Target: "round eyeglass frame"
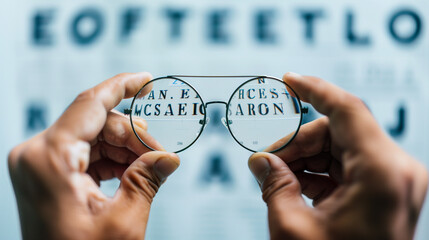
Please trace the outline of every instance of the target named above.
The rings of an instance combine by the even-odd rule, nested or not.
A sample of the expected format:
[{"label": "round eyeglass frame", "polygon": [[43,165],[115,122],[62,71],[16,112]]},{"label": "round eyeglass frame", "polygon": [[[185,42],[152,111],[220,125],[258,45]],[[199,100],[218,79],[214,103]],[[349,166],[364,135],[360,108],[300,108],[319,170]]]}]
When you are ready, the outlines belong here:
[{"label": "round eyeglass frame", "polygon": [[234,96],[239,89],[243,86],[252,81],[254,81],[261,78],[269,79],[277,81],[283,84],[290,90],[293,92],[296,98],[299,105],[300,115],[300,120],[297,128],[294,134],[290,139],[289,141],[288,141],[280,147],[274,150],[270,151],[270,153],[273,153],[278,151],[282,149],[288,145],[296,136],[301,126],[303,118],[302,104],[298,95],[288,84],[281,80],[277,78],[269,76],[257,76],[259,77],[254,77],[246,81],[237,87],[231,95],[226,107],[226,124],[229,131],[231,135],[237,143],[243,147],[244,148],[252,152],[258,152],[243,145],[234,135],[230,127],[228,116],[228,112],[230,104],[233,99]]},{"label": "round eyeglass frame", "polygon": [[299,131],[303,120],[303,111],[302,104],[298,95],[288,84],[281,80],[275,77],[267,76],[203,76],[181,75],[168,75],[170,76],[159,77],[151,80],[142,86],[141,88],[134,97],[131,104],[129,111],[131,127],[135,135],[144,146],[151,150],[158,151],[151,147],[143,141],[137,133],[133,123],[132,116],[132,111],[134,103],[138,96],[141,92],[147,85],[159,80],[168,79],[172,79],[177,80],[185,84],[191,88],[196,93],[202,104],[203,108],[203,113],[204,117],[202,120],[201,128],[196,138],[189,144],[185,147],[177,151],[172,152],[175,153],[179,153],[186,150],[190,147],[198,140],[202,133],[207,122],[207,105],[201,97],[199,93],[192,85],[181,79],[178,77],[190,77],[213,78],[221,78],[228,77],[235,78],[250,77],[250,79],[245,81],[241,84],[235,89],[227,103],[223,102],[219,102],[215,101],[217,103],[222,103],[226,104],[226,109],[225,116],[226,122],[225,124],[230,134],[237,143],[242,147],[252,152],[258,152],[243,145],[234,135],[230,127],[228,116],[229,108],[231,102],[234,96],[239,89],[246,84],[252,81],[262,78],[274,80],[280,82],[286,86],[290,92],[291,90],[296,98],[299,105],[300,113],[300,120],[297,128],[293,136],[284,144],[280,147],[274,150],[270,151],[270,153],[276,152],[284,148],[295,138]]}]

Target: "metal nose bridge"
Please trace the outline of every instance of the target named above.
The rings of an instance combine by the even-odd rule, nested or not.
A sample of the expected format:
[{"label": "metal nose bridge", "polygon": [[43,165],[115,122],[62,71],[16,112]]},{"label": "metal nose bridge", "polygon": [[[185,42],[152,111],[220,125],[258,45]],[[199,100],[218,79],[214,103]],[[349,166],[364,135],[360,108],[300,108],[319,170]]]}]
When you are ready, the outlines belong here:
[{"label": "metal nose bridge", "polygon": [[211,104],[225,104],[223,105],[227,106],[227,103],[222,101],[212,101],[205,103],[205,105],[206,109],[208,105]]},{"label": "metal nose bridge", "polygon": [[[228,105],[228,103],[221,101],[212,101],[205,103],[205,105],[204,105],[207,110],[207,106],[211,104],[224,104],[226,108]],[[222,117],[221,120],[222,124],[228,129],[228,125],[232,124],[232,121],[230,120],[228,120],[228,123],[225,117]],[[210,118],[208,118],[207,116],[206,121],[200,120],[200,124],[203,124],[204,126],[209,122]]]}]

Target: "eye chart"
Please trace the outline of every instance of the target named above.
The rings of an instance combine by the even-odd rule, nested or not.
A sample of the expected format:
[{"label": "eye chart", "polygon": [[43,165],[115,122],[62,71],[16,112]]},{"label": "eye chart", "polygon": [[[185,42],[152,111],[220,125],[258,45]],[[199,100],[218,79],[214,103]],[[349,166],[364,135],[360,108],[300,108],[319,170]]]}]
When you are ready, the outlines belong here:
[{"label": "eye chart", "polygon": [[[52,124],[78,93],[118,73],[148,71],[156,77],[172,74],[215,75],[270,75],[278,77],[289,71],[321,77],[355,94],[364,100],[382,127],[399,145],[428,166],[429,162],[428,144],[429,70],[429,42],[428,29],[429,3],[425,1],[386,0],[382,1],[260,1],[254,0],[224,1],[76,1],[18,0],[3,3],[0,12],[0,85],[3,93],[1,97],[4,115],[0,129],[2,134],[0,151],[4,160],[11,148]],[[209,108],[210,122],[198,142],[180,155],[183,164],[161,189],[154,201],[147,231],[147,239],[268,239],[266,208],[261,198],[260,190],[247,167],[247,159],[251,153],[236,144],[220,121],[224,114],[224,107]],[[3,195],[1,202],[0,239],[20,239],[18,214],[5,163],[0,172]],[[429,238],[429,230],[424,228],[429,222],[429,211],[427,207],[422,212],[416,239]],[[223,96],[222,84],[210,84],[211,88],[204,90],[212,98]],[[103,191],[113,195],[118,181],[109,181],[102,185]],[[307,121],[315,118],[318,114],[310,110]],[[129,102],[124,101],[118,109],[129,108]]]}]

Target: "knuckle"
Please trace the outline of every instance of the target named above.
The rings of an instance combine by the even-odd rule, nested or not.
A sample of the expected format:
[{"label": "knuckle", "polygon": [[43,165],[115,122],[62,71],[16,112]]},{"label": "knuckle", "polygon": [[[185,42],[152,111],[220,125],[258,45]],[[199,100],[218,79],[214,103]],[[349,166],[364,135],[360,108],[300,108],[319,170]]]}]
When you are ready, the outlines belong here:
[{"label": "knuckle", "polygon": [[[420,162],[412,158],[411,159],[410,161],[415,164],[407,164],[407,166],[401,168],[402,182],[407,183],[409,183],[403,187],[409,189],[410,188],[415,190],[413,191],[417,191],[420,193],[426,193],[428,185],[428,173],[426,167]],[[422,197],[426,194],[421,194]],[[410,191],[409,194],[411,194]]]},{"label": "knuckle", "polygon": [[426,168],[422,163],[415,160],[412,161],[415,161],[415,166],[411,167],[410,167],[408,172],[409,176],[415,179],[416,181],[424,183],[424,185],[428,186],[427,185],[428,181],[428,172]]},{"label": "knuckle", "polygon": [[115,117],[112,117],[108,118],[108,123],[106,127],[103,131],[103,138],[109,142],[122,146],[124,146],[128,140],[128,139],[130,135],[129,126],[122,119]]},{"label": "knuckle", "polygon": [[40,143],[39,139],[33,139],[28,142],[22,144],[14,148],[10,153],[8,158],[8,162],[10,175],[12,182],[15,186],[21,190],[28,190],[28,186],[36,183],[38,178],[38,174],[36,173],[40,171],[40,160],[44,159],[45,157],[43,152],[44,148]]},{"label": "knuckle", "polygon": [[123,72],[124,73],[120,73],[114,76],[115,79],[120,79],[128,77],[132,74],[131,73]]},{"label": "knuckle", "polygon": [[28,150],[24,153],[29,155],[26,158],[30,159],[33,168],[42,171],[47,171],[51,175],[60,176],[64,176],[75,169],[79,167],[82,161],[82,156],[83,150],[90,151],[90,147],[88,143],[78,142],[82,144],[77,144],[73,141],[70,140],[69,134],[61,130],[57,130],[49,129],[42,139],[37,139]]},{"label": "knuckle", "polygon": [[112,82],[111,82],[113,90],[114,89],[122,89],[124,84],[124,80],[129,77],[129,74],[123,74],[123,75],[113,78]]},{"label": "knuckle", "polygon": [[397,198],[403,200],[398,202],[398,206],[402,209],[406,209],[406,213],[408,216],[408,224],[413,228],[417,223],[422,206],[427,192],[428,180],[428,176],[427,171],[424,165],[413,158],[409,157],[405,158],[407,163],[405,166],[400,166],[399,173],[395,175],[395,181],[391,180],[395,183],[396,188],[396,192]]},{"label": "knuckle", "polygon": [[80,101],[94,99],[96,94],[95,93],[94,87],[90,89],[86,90],[82,92],[76,97],[75,102],[79,102]]},{"label": "knuckle", "polygon": [[103,235],[98,239],[126,239],[133,240],[142,239],[142,235],[141,230],[140,228],[133,228],[125,222],[120,218],[112,218],[105,224],[104,228],[105,232],[100,234]]},{"label": "knuckle", "polygon": [[318,86],[319,86],[326,83],[326,81],[325,81],[321,78],[313,76],[307,78],[311,81],[312,81],[312,83]]},{"label": "knuckle", "polygon": [[38,145],[40,144],[35,143],[37,144],[30,144],[26,145],[22,151],[20,152],[18,156],[12,156],[17,158],[13,159],[10,159],[15,162],[15,167],[18,168],[18,167],[31,168],[34,164],[38,158],[40,158],[41,153],[41,149]]},{"label": "knuckle", "polygon": [[15,169],[17,162],[20,157],[21,153],[21,146],[16,146],[9,152],[8,157],[8,163],[9,169],[10,171],[14,169]]},{"label": "knuckle", "polygon": [[391,165],[390,163],[391,170],[387,173],[393,183],[399,186],[401,185],[405,188],[416,187],[413,185],[420,186],[427,186],[428,178],[428,174],[425,166],[420,162],[399,148],[400,147],[395,146],[397,151],[393,151],[387,156],[391,156]]},{"label": "knuckle", "polygon": [[344,95],[342,99],[342,105],[346,106],[351,107],[354,109],[366,109],[366,106],[364,102],[358,97],[349,93],[344,92]]},{"label": "knuckle", "polygon": [[358,97],[347,92],[343,92],[337,97],[330,97],[331,101],[328,105],[330,106],[332,114],[331,116],[336,116],[333,118],[346,119],[347,119],[347,115],[349,117],[353,115],[360,114],[365,112],[369,112],[369,110],[363,101]]},{"label": "knuckle", "polygon": [[306,79],[312,84],[310,85],[314,86],[314,89],[319,89],[319,94],[326,94],[327,91],[326,91],[329,86],[327,82],[320,78],[312,76],[310,76]]},{"label": "knuckle", "polygon": [[421,172],[420,178],[423,183],[425,190],[427,189],[428,183],[429,181],[428,172],[426,168],[426,167],[421,164],[420,163],[421,168],[420,166],[419,168],[422,173]]},{"label": "knuckle", "polygon": [[132,192],[137,194],[145,198],[150,204],[158,191],[160,185],[160,181],[156,178],[152,176],[152,174],[147,168],[141,167],[132,166],[128,171],[126,171],[122,177],[121,182],[124,186],[124,187],[128,189]]}]

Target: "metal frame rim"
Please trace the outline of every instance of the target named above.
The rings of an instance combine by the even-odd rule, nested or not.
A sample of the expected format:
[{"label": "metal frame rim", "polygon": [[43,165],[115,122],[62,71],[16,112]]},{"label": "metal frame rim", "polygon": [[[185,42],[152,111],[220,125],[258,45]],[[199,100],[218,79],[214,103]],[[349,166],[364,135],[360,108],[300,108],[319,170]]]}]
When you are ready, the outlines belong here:
[{"label": "metal frame rim", "polygon": [[298,101],[300,112],[300,119],[299,124],[294,134],[290,139],[290,140],[280,147],[274,150],[270,151],[270,153],[276,152],[284,148],[291,143],[291,141],[295,138],[299,131],[303,120],[302,104],[298,94],[285,82],[278,78],[270,76],[262,75],[235,75],[227,76],[217,75],[210,76],[188,75],[167,75],[169,76],[158,77],[151,80],[146,83],[140,89],[135,95],[132,101],[130,108],[131,111],[130,116],[130,120],[133,131],[135,135],[144,146],[153,151],[157,151],[145,143],[136,132],[132,119],[132,114],[134,103],[137,97],[144,88],[149,84],[159,80],[166,79],[173,79],[178,80],[184,83],[197,93],[203,107],[204,115],[203,123],[199,132],[198,136],[189,144],[185,147],[172,153],[179,153],[187,149],[193,145],[197,141],[201,135],[205,127],[207,119],[207,108],[205,103],[198,91],[190,84],[184,80],[183,80],[178,77],[188,77],[195,78],[199,77],[204,78],[231,78],[250,77],[250,79],[241,84],[234,90],[229,99],[226,105],[226,110],[225,115],[226,121],[226,125],[230,134],[237,143],[244,148],[252,152],[259,152],[245,146],[239,142],[232,132],[229,122],[228,114],[230,103],[233,97],[238,90],[244,85],[251,81],[255,80],[259,78],[266,78],[278,81],[282,83],[291,90],[294,94]]},{"label": "metal frame rim", "polygon": [[135,135],[144,146],[153,151],[157,151],[157,150],[147,145],[140,137],[137,133],[134,127],[132,119],[132,114],[134,103],[137,97],[144,88],[145,87],[149,84],[159,80],[166,79],[175,79],[180,81],[184,83],[193,89],[197,94],[203,106],[204,116],[203,123],[201,127],[200,131],[198,135],[190,144],[183,148],[172,153],[179,153],[187,149],[193,145],[198,139],[201,135],[203,131],[206,124],[207,113],[205,104],[202,98],[197,90],[191,85],[185,81],[177,77],[169,76],[165,76],[163,77],[159,77],[151,80],[144,84],[136,94],[133,99],[130,108],[131,111],[130,116],[130,120],[133,131]]},{"label": "metal frame rim", "polygon": [[249,148],[240,143],[233,134],[231,129],[229,123],[228,113],[231,101],[236,92],[243,86],[248,83],[248,82],[253,81],[259,78],[266,78],[278,81],[282,83],[292,91],[297,99],[299,104],[300,114],[300,120],[297,128],[294,134],[289,141],[282,146],[274,150],[270,151],[270,153],[273,153],[278,151],[284,148],[295,138],[299,131],[302,123],[303,118],[302,105],[299,97],[297,93],[286,83],[280,79],[275,77],[267,76],[258,76],[253,78],[246,81],[238,86],[231,95],[226,108],[226,120],[229,132],[234,139],[239,145],[248,150],[255,153],[259,151],[257,151]]}]

